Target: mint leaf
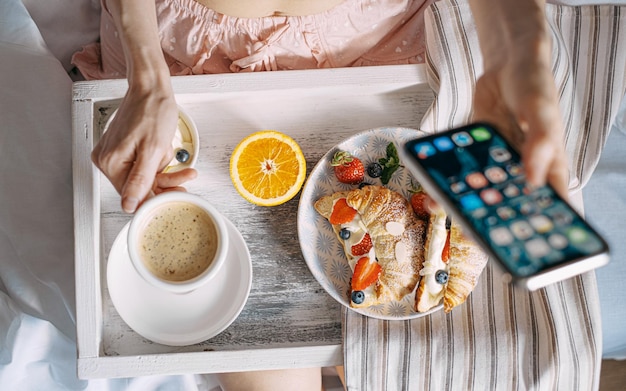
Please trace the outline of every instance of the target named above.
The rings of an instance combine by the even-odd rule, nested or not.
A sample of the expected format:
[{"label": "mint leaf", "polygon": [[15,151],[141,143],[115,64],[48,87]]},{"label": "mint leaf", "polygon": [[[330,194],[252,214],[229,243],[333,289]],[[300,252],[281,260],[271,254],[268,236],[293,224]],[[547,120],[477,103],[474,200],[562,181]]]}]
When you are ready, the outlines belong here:
[{"label": "mint leaf", "polygon": [[385,186],[389,182],[393,174],[400,166],[400,161],[397,150],[394,143],[389,143],[386,148],[387,158],[379,158],[379,163],[383,168],[383,172],[381,176],[381,181]]},{"label": "mint leaf", "polygon": [[399,167],[399,165],[394,165],[396,166],[389,167],[385,167],[381,176],[381,182],[386,185],[390,180],[393,174]]},{"label": "mint leaf", "polygon": [[392,143],[389,143],[386,149],[387,157],[390,159],[394,159],[395,162],[399,165],[400,160],[399,157],[397,150],[394,143],[390,142]]}]

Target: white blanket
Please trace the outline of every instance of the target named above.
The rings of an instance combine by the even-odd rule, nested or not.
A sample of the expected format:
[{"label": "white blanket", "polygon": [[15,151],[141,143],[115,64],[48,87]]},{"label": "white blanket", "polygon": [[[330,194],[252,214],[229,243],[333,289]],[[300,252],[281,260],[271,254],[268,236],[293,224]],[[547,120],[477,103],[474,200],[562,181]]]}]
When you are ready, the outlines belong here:
[{"label": "white blanket", "polygon": [[[76,351],[71,164],[71,81],[67,74],[67,55],[72,49],[56,43],[52,52],[20,0],[0,0],[0,347],[0,389],[9,390],[210,390],[217,386],[213,378],[201,376],[177,376],[83,381],[76,378]],[[619,255],[624,253],[623,235],[626,210],[626,181],[621,154],[626,146],[626,136],[613,131],[606,157],[600,161],[598,183],[593,176],[586,189],[594,189],[586,201],[605,213],[597,216],[602,225]],[[620,289],[626,270],[623,259],[615,257],[612,265],[597,273],[603,315],[604,351],[613,357],[626,356],[626,308],[622,304]],[[84,0],[79,12],[73,14],[80,18],[93,17],[84,7],[97,7],[98,0]],[[28,0],[26,4],[36,12],[38,4],[61,6],[60,2]],[[72,38],[74,32],[67,18],[60,27]],[[54,38],[54,22],[48,19],[45,31]],[[80,39],[94,39],[94,31],[86,32],[71,45],[77,45]],[[596,217],[592,206],[587,206],[589,219]],[[79,20],[75,23],[84,22],[93,26],[93,20]],[[43,10],[38,15],[46,20]],[[610,210],[602,206],[616,205]]]},{"label": "white blanket", "polygon": [[52,56],[32,20],[19,0],[2,0],[0,6],[0,166],[0,388],[4,390],[177,390],[212,389],[216,384],[203,377],[181,376],[85,381],[76,377],[76,342],[74,288],[74,258],[71,153],[71,80],[57,59]]}]

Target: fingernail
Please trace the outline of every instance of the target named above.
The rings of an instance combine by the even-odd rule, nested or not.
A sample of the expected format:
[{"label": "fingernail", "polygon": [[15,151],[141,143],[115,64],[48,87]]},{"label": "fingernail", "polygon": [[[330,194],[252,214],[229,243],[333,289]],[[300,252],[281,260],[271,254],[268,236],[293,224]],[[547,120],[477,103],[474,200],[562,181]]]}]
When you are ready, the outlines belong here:
[{"label": "fingernail", "polygon": [[136,211],[139,201],[137,198],[133,197],[125,197],[122,202],[122,207],[126,213],[133,213]]}]

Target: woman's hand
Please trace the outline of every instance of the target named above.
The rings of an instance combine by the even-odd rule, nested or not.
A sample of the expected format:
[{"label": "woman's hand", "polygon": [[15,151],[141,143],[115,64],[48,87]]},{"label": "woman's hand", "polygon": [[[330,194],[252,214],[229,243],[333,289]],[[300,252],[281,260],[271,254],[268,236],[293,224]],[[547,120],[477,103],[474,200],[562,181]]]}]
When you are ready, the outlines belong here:
[{"label": "woman's hand", "polygon": [[509,142],[518,148],[530,183],[537,186],[549,182],[562,197],[567,198],[568,182],[568,167],[564,146],[564,132],[556,87],[551,68],[551,43],[545,19],[543,0],[503,0],[495,2],[488,0],[473,0],[471,4],[478,31],[485,72],[477,81],[474,99],[474,120],[492,123],[502,131]]},{"label": "woman's hand", "polygon": [[171,160],[174,154],[171,143],[175,133],[178,120],[178,110],[171,84],[169,72],[161,49],[156,14],[155,2],[151,0],[108,0],[102,3],[111,13],[125,53],[129,88],[119,107],[115,117],[92,152],[92,159],[95,164],[111,182],[122,198],[122,208],[129,213],[133,213],[137,208],[152,192],[156,194],[171,188],[182,190],[180,185],[196,176],[195,170],[188,169],[172,174],[164,174],[160,173]]},{"label": "woman's hand", "polygon": [[548,181],[562,197],[567,197],[568,181],[568,167],[564,149],[563,126],[553,78],[549,68],[536,64],[529,64],[527,60],[516,64],[509,60],[499,68],[487,70],[477,82],[474,99],[474,120],[489,122],[499,128],[510,143],[519,149],[529,182],[537,187]]},{"label": "woman's hand", "polygon": [[173,158],[172,142],[178,121],[178,109],[172,93],[166,89],[165,93],[145,92],[139,91],[131,87],[119,106],[115,116],[92,153],[92,160],[110,181],[121,196],[122,209],[132,214],[153,190],[155,194],[171,188],[181,189],[180,185],[196,176],[195,170],[190,169],[172,174],[160,173]]}]

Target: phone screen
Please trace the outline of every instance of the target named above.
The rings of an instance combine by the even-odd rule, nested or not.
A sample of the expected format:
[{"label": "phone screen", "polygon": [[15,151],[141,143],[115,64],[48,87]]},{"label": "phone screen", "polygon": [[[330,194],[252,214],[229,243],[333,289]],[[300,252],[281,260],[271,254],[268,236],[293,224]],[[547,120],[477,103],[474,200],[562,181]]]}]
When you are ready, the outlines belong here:
[{"label": "phone screen", "polygon": [[489,124],[475,124],[411,141],[406,144],[405,151],[427,181],[431,180],[461,217],[473,232],[476,239],[491,250],[491,254],[515,277],[525,278],[562,265],[607,252],[608,244],[550,187],[532,188],[527,184],[519,155]]}]

